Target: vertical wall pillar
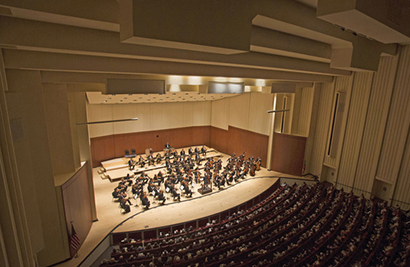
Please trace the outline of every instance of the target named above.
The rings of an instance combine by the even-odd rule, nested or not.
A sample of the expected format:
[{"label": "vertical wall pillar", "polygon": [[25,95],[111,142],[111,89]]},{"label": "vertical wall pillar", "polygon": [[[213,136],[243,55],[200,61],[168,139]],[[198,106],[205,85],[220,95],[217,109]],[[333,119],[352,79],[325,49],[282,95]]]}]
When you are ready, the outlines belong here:
[{"label": "vertical wall pillar", "polygon": [[[273,139],[275,126],[275,119],[276,113],[272,113],[274,114],[271,114],[271,125],[269,133],[268,149],[267,162],[267,167],[266,167],[269,171],[271,168],[272,150]],[[274,98],[273,103],[272,110],[276,110],[276,108],[277,94],[274,94]]]}]

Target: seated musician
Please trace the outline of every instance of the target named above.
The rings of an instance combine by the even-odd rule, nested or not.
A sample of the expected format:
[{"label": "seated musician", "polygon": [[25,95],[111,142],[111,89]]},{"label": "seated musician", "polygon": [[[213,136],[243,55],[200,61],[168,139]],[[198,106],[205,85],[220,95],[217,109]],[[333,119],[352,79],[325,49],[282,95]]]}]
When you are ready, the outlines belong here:
[{"label": "seated musician", "polygon": [[152,180],[154,183],[157,183],[157,186],[160,186],[162,181],[158,176],[159,175],[155,174]]},{"label": "seated musician", "polygon": [[113,198],[118,199],[119,199],[121,191],[120,188],[116,187],[112,193]]},{"label": "seated musician", "polygon": [[155,158],[155,162],[158,164],[161,162],[162,158],[160,153],[158,153]]},{"label": "seated musician", "polygon": [[185,156],[185,152],[183,148],[180,152],[181,157],[182,156]]},{"label": "seated musician", "polygon": [[121,203],[129,203],[127,204],[131,205],[131,203],[126,193],[127,192],[122,191],[120,194],[119,198]]},{"label": "seated musician", "polygon": [[152,180],[150,179],[148,183],[147,189],[148,191],[148,193],[152,193],[153,189],[155,186]]},{"label": "seated musician", "polygon": [[206,153],[207,151],[204,145],[203,147],[202,145],[201,152],[205,157],[206,155]]},{"label": "seated musician", "polygon": [[159,171],[158,174],[158,178],[163,184],[164,181],[164,177],[161,171]]},{"label": "seated musician", "polygon": [[130,170],[134,170],[135,164],[135,163],[132,158],[128,161],[129,169]]},{"label": "seated musician", "polygon": [[256,171],[260,171],[261,159],[259,156],[256,160]]},{"label": "seated musician", "polygon": [[200,165],[201,163],[201,158],[199,153],[195,153],[195,161],[197,165]]},{"label": "seated musician", "polygon": [[193,150],[192,147],[189,147],[188,152],[189,155],[192,155],[193,154]]},{"label": "seated musician", "polygon": [[131,188],[132,195],[133,193],[136,197],[137,196],[142,192],[143,186],[141,183],[134,183],[136,184],[132,185],[132,190]]},{"label": "seated musician", "polygon": [[138,163],[142,169],[145,165],[145,161],[142,157],[141,155],[138,160]]},{"label": "seated musician", "polygon": [[194,149],[195,153],[199,154],[200,152],[200,151],[198,147],[194,147],[196,148]]},{"label": "seated musician", "polygon": [[163,202],[161,203],[163,206],[164,202],[165,204],[166,198],[164,195],[164,191],[162,190],[160,190],[158,194],[158,200]]},{"label": "seated musician", "polygon": [[151,153],[147,158],[148,162],[148,166],[152,165],[150,164],[154,165],[154,159]]},{"label": "seated musician", "polygon": [[[127,213],[131,211],[130,206],[130,204],[128,204],[127,205],[127,200],[126,202],[123,198],[120,203],[120,206],[123,210],[124,208],[125,213]],[[128,201],[130,203],[129,200]]]},{"label": "seated musician", "polygon": [[122,182],[119,182],[117,187],[115,187],[120,189],[120,191],[126,191],[127,190],[127,186]]},{"label": "seated musician", "polygon": [[148,209],[150,205],[150,201],[148,199],[146,192],[142,192],[141,197],[140,195],[140,199],[141,201],[143,206],[147,209]]},{"label": "seated musician", "polygon": [[168,178],[167,178],[164,184],[166,192],[170,192],[171,190],[172,185],[172,181],[170,177]]},{"label": "seated musician", "polygon": [[127,175],[124,179],[128,184],[128,186],[131,186],[133,182],[133,181],[132,177],[133,178],[128,172]]},{"label": "seated musician", "polygon": [[176,190],[173,184],[170,186],[170,191],[172,195],[174,200],[178,199],[176,200],[180,201],[180,195]]},{"label": "seated musician", "polygon": [[234,177],[234,173],[235,172],[231,171],[228,176],[227,180],[226,181],[228,182],[225,182],[229,185],[231,185],[232,182],[233,184]]},{"label": "seated musician", "polygon": [[166,149],[170,149],[171,147],[169,143],[166,143],[165,146]]},{"label": "seated musician", "polygon": [[222,175],[218,175],[214,177],[214,183],[216,187],[218,187],[219,190],[221,190],[221,186],[225,186],[225,180]]},{"label": "seated musician", "polygon": [[183,188],[184,192],[187,198],[188,197],[192,197],[193,192],[190,189],[188,181],[183,181],[182,180],[181,185]]}]

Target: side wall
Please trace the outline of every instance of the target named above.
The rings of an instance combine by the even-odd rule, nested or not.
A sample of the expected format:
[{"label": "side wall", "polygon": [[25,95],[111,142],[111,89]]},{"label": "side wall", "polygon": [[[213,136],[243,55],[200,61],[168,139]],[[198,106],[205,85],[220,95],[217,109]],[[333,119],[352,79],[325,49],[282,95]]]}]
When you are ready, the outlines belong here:
[{"label": "side wall", "polygon": [[[404,209],[410,208],[410,197],[408,193],[410,189],[410,130],[410,90],[410,46],[403,46],[396,57],[381,57],[379,69],[376,73],[354,73],[349,77],[336,77],[333,84],[321,85],[319,104],[313,110],[317,119],[316,128],[313,134],[314,143],[307,166],[309,172],[319,176],[324,180],[335,183],[338,188],[342,187],[357,194],[372,195],[388,201],[393,205],[399,205]],[[336,157],[332,158],[325,155],[329,136],[333,101],[336,92],[346,92],[346,101],[342,126],[340,130],[341,140]]]}]

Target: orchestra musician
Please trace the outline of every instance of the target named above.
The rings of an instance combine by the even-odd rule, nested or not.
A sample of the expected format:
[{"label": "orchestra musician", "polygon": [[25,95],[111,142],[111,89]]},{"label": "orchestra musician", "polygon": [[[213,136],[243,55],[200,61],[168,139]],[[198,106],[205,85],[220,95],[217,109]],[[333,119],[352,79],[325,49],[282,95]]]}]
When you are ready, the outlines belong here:
[{"label": "orchestra musician", "polygon": [[158,194],[158,200],[163,202],[161,204],[161,205],[165,205],[164,204],[166,200],[166,197],[164,195],[164,191],[162,190],[160,190]]},{"label": "orchestra musician", "polygon": [[162,158],[160,153],[158,153],[155,158],[155,162],[158,164],[161,162]]},{"label": "orchestra musician", "polygon": [[148,162],[148,166],[152,165],[150,164],[154,165],[154,159],[152,155],[152,154],[151,152],[147,158]]},{"label": "orchestra musician", "polygon": [[142,169],[145,165],[145,161],[142,157],[141,155],[138,160],[138,163]]},{"label": "orchestra musician", "polygon": [[207,151],[204,145],[203,147],[202,145],[201,152],[203,155],[204,156],[206,156],[206,153]]},{"label": "orchestra musician", "polygon": [[130,170],[134,170],[135,166],[135,163],[132,158],[128,161],[129,169]]},{"label": "orchestra musician", "polygon": [[140,195],[140,199],[141,201],[143,206],[147,209],[148,209],[150,205],[150,201],[148,199],[146,192],[142,192],[141,197]]},{"label": "orchestra musician", "polygon": [[256,161],[256,171],[260,171],[261,159],[259,156]]},{"label": "orchestra musician", "polygon": [[172,183],[170,187],[169,186],[170,190],[170,191],[173,197],[174,201],[177,199],[179,202],[180,200],[180,195],[176,190],[174,185]]},{"label": "orchestra musician", "polygon": [[181,184],[181,186],[183,189],[186,197],[192,197],[193,192],[190,189],[188,181],[182,181]]},{"label": "orchestra musician", "polygon": [[249,176],[255,176],[256,165],[254,164],[252,164],[250,170],[249,174],[251,175]]}]

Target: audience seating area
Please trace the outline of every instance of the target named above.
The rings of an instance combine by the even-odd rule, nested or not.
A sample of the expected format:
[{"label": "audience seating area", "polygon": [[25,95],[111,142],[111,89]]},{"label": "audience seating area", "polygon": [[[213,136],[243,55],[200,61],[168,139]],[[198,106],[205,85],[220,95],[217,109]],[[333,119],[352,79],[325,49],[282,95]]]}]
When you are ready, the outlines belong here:
[{"label": "audience seating area", "polygon": [[387,206],[386,203],[355,196],[323,183],[312,185],[282,185],[266,198],[248,209],[241,209],[220,221],[211,220],[205,226],[196,228],[191,226],[170,232],[159,232],[157,237],[148,239],[124,237],[117,246],[113,246],[111,258],[103,261],[100,266],[126,266],[130,267],[157,266],[269,266],[410,266],[410,212]]}]

